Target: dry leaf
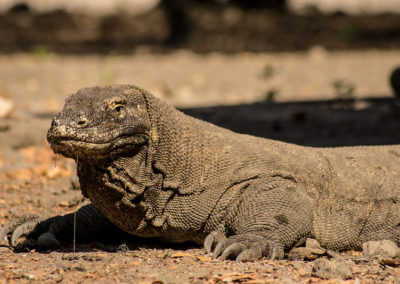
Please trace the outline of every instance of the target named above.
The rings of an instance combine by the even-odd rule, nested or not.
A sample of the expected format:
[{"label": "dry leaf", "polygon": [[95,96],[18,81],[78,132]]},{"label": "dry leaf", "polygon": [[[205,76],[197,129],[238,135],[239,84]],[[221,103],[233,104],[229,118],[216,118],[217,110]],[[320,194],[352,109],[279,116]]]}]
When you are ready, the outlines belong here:
[{"label": "dry leaf", "polygon": [[177,252],[179,253],[176,253],[170,256],[172,258],[177,258],[186,257],[190,257],[194,258],[195,257],[194,255],[182,252]]},{"label": "dry leaf", "polygon": [[60,207],[71,207],[74,205],[71,205],[71,203],[63,201],[58,204]]},{"label": "dry leaf", "polygon": [[209,261],[211,260],[211,257],[197,256],[195,256],[198,260],[202,262]]}]

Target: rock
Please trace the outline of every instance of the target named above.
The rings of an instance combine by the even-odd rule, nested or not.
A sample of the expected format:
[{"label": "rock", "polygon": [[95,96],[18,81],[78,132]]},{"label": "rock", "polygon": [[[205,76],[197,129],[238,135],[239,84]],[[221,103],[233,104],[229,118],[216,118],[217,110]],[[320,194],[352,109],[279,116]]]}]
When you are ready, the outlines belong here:
[{"label": "rock", "polygon": [[312,250],[312,249],[305,247],[298,247],[291,250],[290,250],[287,256],[288,260],[293,261],[297,260],[297,261],[301,260],[302,261],[310,261],[315,260],[321,256],[322,255],[314,254]]},{"label": "rock", "polygon": [[306,248],[307,248],[311,249],[313,253],[318,255],[322,255],[326,253],[326,249],[322,248],[320,244],[317,240],[309,238],[307,238],[306,241]]},{"label": "rock", "polygon": [[311,275],[317,277],[324,279],[338,278],[343,279],[349,279],[353,277],[350,267],[355,264],[351,261],[339,259],[330,260],[323,258],[314,261],[313,263]]},{"label": "rock", "polygon": [[57,283],[63,281],[64,277],[59,274],[51,274],[47,276],[46,279],[47,280],[51,281],[49,282]]},{"label": "rock", "polygon": [[301,247],[293,248],[288,254],[288,259],[293,261],[294,260],[299,260],[310,261],[315,260],[320,257],[327,254],[327,250],[322,248],[317,240],[309,238],[306,241],[306,247]]},{"label": "rock", "polygon": [[370,241],[363,243],[363,250],[362,252],[363,256],[370,258],[380,258],[378,259],[387,258],[394,258],[400,255],[400,248],[393,242],[389,240],[381,240],[379,241]]}]

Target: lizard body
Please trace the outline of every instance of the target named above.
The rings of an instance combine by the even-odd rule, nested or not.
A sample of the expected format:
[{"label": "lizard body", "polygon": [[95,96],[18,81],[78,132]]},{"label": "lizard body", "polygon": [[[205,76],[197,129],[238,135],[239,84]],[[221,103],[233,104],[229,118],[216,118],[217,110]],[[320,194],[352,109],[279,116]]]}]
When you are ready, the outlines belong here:
[{"label": "lizard body", "polygon": [[[48,140],[54,152],[77,160],[77,170],[82,192],[92,203],[77,210],[83,227],[82,238],[98,230],[115,226],[130,234],[143,237],[156,237],[172,242],[192,241],[204,244],[207,251],[214,251],[215,257],[251,260],[266,256],[272,258],[282,258],[287,250],[303,242],[308,236],[317,239],[323,247],[337,250],[360,249],[365,241],[388,239],[400,244],[400,146],[371,146],[327,148],[312,148],[236,133],[186,115],[141,89],[126,85],[82,89],[67,99],[64,109],[54,118],[48,134]],[[36,225],[27,232],[22,230],[36,244],[47,247],[49,242],[57,246],[63,232],[71,230],[71,215],[43,221],[33,220]],[[12,232],[18,222],[1,230],[3,235]]]}]

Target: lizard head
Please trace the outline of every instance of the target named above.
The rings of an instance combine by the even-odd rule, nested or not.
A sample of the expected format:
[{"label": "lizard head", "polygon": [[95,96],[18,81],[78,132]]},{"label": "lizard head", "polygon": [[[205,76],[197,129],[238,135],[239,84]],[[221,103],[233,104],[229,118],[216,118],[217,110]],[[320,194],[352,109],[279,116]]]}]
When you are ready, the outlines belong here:
[{"label": "lizard head", "polygon": [[146,106],[146,101],[142,90],[136,87],[128,85],[117,85],[111,86],[86,88],[79,90],[76,94],[69,95],[61,112],[54,117],[50,128],[47,135],[47,139],[55,153],[59,153],[67,157],[74,158],[82,158],[90,160],[94,160],[106,158],[110,158],[133,152],[149,141],[150,131],[150,121]]}]

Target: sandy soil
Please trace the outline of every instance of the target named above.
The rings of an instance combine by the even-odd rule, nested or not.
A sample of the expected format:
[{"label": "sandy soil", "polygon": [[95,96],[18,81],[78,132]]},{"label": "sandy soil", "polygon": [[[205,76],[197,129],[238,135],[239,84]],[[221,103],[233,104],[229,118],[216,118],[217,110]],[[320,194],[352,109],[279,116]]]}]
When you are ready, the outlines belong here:
[{"label": "sandy soil", "polygon": [[[152,55],[144,51],[131,56],[63,56],[51,54],[18,54],[0,57],[0,95],[14,102],[14,110],[8,117],[0,119],[0,225],[29,213],[49,216],[71,212],[86,202],[78,190],[74,190],[75,166],[72,161],[54,156],[44,140],[53,115],[61,109],[66,95],[86,86],[120,83],[133,83],[150,90],[156,95],[182,108],[188,113],[238,131],[312,146],[328,146],[366,144],[374,145],[399,143],[400,139],[400,102],[392,96],[388,81],[389,72],[400,62],[400,51],[372,51],[330,52],[316,46],[307,52],[258,54],[238,53],[234,55],[213,54],[199,55],[184,50],[164,55]],[[8,247],[0,247],[0,283],[31,282],[92,283],[131,282],[156,283],[206,282],[213,283],[337,283],[341,277],[323,280],[313,273],[314,261],[262,261],[251,263],[213,260],[199,248],[190,244],[180,245],[166,244],[156,240],[135,240],[128,243],[113,245],[97,243],[78,245],[75,254],[71,247],[53,252],[30,252],[14,254]],[[389,262],[364,259],[359,252],[345,252],[329,257],[350,260],[352,273],[344,279],[348,283],[400,283],[399,261]]]}]

